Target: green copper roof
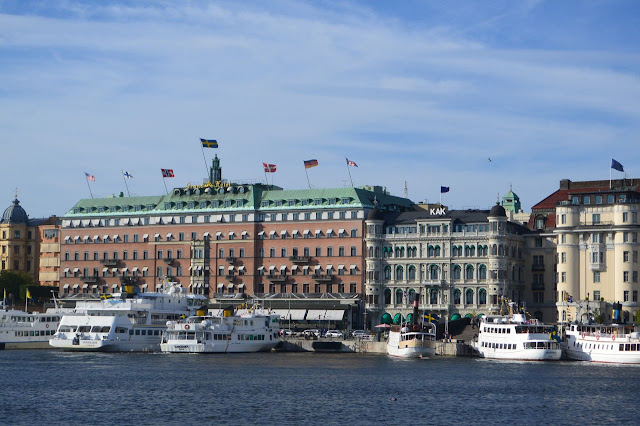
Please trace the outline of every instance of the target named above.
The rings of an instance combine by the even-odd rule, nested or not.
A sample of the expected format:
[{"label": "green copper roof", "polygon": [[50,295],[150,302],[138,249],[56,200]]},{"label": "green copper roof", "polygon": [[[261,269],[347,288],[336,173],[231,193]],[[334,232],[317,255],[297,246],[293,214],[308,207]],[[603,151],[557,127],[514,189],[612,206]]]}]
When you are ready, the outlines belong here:
[{"label": "green copper roof", "polygon": [[389,208],[390,210],[403,211],[411,207],[413,203],[407,199],[387,194],[381,187],[377,187],[285,190],[260,184],[247,184],[228,187],[197,187],[175,188],[168,195],[137,197],[118,197],[82,199],[63,216],[71,218],[99,216],[124,216],[146,214],[174,214],[179,213],[188,214],[193,213],[235,211],[247,211],[298,210],[326,208],[373,208],[375,203],[382,209]]}]

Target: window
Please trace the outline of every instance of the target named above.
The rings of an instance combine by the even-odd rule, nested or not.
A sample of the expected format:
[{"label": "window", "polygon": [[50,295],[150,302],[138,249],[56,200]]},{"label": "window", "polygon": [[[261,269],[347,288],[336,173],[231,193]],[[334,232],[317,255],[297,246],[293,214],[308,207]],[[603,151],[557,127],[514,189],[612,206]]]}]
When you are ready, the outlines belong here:
[{"label": "window", "polygon": [[598,214],[594,213],[593,215],[592,213],[592,224],[599,224],[600,222],[600,214]]},{"label": "window", "polygon": [[623,300],[624,302],[628,302],[629,300],[629,291],[624,291],[623,294]]},{"label": "window", "polygon": [[276,252],[275,248],[270,248],[270,257],[276,257]]},{"label": "window", "polygon": [[600,291],[597,290],[593,292],[593,300],[596,301],[600,301]]},{"label": "window", "polygon": [[638,271],[633,271],[632,276],[632,281],[635,283],[639,282],[638,281]]},{"label": "window", "polygon": [[596,283],[600,283],[600,272],[598,271],[594,271],[593,274],[593,282]]},{"label": "window", "polygon": [[357,250],[356,246],[352,246],[351,249],[350,253],[352,253],[349,255],[353,256],[357,256]]},{"label": "window", "polygon": [[566,272],[562,272],[561,275],[561,281],[562,283],[566,282]]},{"label": "window", "polygon": [[316,247],[315,254],[316,257],[318,257],[322,256],[322,251],[321,247]]},{"label": "window", "polygon": [[591,200],[590,196],[584,196],[583,201],[584,204],[587,205],[591,203]]},{"label": "window", "polygon": [[595,203],[598,204],[602,204],[603,200],[602,196],[600,195],[596,195],[595,198]]},{"label": "window", "polygon": [[623,262],[629,262],[629,253],[628,251],[624,251],[623,254]]},{"label": "window", "polygon": [[628,222],[628,212],[623,212],[622,219],[622,220],[624,223]]},{"label": "window", "polygon": [[623,242],[625,242],[625,243],[629,241],[629,233],[627,232],[623,232]]},{"label": "window", "polygon": [[629,282],[629,271],[624,271],[623,274],[623,282]]},{"label": "window", "polygon": [[285,248],[281,248],[281,257],[286,257],[287,255],[287,249]]},{"label": "window", "polygon": [[562,252],[561,255],[561,263],[566,263],[566,257],[567,259],[566,252]]},{"label": "window", "polygon": [[638,302],[638,292],[639,291],[635,290],[633,292],[633,302]]}]

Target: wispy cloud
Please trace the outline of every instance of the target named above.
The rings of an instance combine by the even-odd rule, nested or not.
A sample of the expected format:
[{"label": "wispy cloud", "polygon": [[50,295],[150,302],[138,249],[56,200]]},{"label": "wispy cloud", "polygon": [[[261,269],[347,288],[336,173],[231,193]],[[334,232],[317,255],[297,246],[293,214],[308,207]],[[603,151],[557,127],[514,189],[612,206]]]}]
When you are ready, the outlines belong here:
[{"label": "wispy cloud", "polygon": [[[637,157],[640,107],[639,57],[637,50],[611,51],[503,45],[475,35],[521,19],[535,20],[547,4],[497,8],[494,21],[484,15],[475,20],[486,24],[467,32],[468,22],[429,23],[424,25],[357,4],[278,2],[273,4],[220,2],[65,2],[24,9],[17,3],[0,5],[0,131],[10,157],[28,159],[33,171],[20,162],[8,162],[0,191],[9,202],[12,187],[20,186],[24,205],[32,215],[61,214],[87,193],[82,172],[91,171],[97,176],[95,191],[104,196],[124,190],[119,172],[123,167],[135,175],[131,190],[144,195],[163,192],[159,167],[174,167],[176,185],[202,180],[205,169],[196,139],[207,136],[220,140],[225,178],[261,178],[261,161],[278,162],[277,180],[289,187],[303,187],[306,182],[301,160],[316,156],[322,165],[314,171],[315,186],[342,186],[345,155],[360,161],[354,179],[359,183],[386,184],[398,194],[407,178],[414,199],[434,198],[441,183],[457,188],[449,196],[452,204],[487,206],[512,183],[527,207],[554,190],[560,177],[585,176],[584,169],[592,170],[593,178],[603,177],[594,168],[610,155]],[[55,180],[56,192],[46,189]]]}]

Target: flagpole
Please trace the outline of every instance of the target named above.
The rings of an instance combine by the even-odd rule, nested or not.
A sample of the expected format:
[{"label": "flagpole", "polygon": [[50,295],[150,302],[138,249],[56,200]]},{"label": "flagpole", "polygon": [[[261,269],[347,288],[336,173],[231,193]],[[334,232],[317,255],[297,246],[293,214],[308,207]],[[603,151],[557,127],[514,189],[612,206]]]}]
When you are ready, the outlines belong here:
[{"label": "flagpole", "polygon": [[306,166],[305,167],[305,173],[307,178],[309,189],[311,189],[311,187],[308,174],[308,170]]},{"label": "flagpole", "polygon": [[201,149],[203,157],[205,167],[206,175],[209,176],[209,170],[208,168],[206,159],[202,143],[202,140],[201,143]]},{"label": "flagpole", "polygon": [[85,178],[87,182],[87,183],[90,193],[92,199],[94,198],[90,187],[89,180],[85,172]]},{"label": "flagpole", "polygon": [[25,289],[25,313],[28,313],[27,307],[28,301],[27,293],[28,289],[29,288]]},{"label": "flagpole", "polygon": [[166,193],[168,196],[168,190],[166,184],[166,179],[163,175],[163,181],[165,188]]},{"label": "flagpole", "polygon": [[124,174],[124,170],[122,171],[123,173],[123,178],[127,191],[129,197],[130,197],[130,193],[126,179],[126,178]]},{"label": "flagpole", "polygon": [[612,167],[610,167],[610,189],[612,189]]},{"label": "flagpole", "polygon": [[[267,167],[264,167],[264,171],[266,183],[267,186],[269,186],[267,174]],[[264,163],[263,164],[264,166]]]},{"label": "flagpole", "polygon": [[350,168],[348,160],[347,161],[347,167],[350,179],[350,180],[352,187],[354,187],[352,179],[350,172]]}]

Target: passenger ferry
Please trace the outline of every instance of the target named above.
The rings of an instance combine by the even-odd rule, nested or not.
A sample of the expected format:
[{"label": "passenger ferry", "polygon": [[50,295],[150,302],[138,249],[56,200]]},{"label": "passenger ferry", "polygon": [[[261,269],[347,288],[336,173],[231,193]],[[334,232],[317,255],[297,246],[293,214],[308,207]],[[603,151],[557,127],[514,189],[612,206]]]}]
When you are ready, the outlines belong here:
[{"label": "passenger ferry", "polygon": [[413,324],[395,325],[390,328],[387,344],[387,353],[392,356],[406,358],[421,358],[435,356],[435,347],[436,331],[434,323],[429,323],[428,329],[424,329],[421,325]]},{"label": "passenger ferry", "polygon": [[187,294],[185,289],[174,283],[168,283],[164,292],[154,292],[136,293],[129,288],[125,292],[97,301],[78,302],[75,309],[83,311],[82,315],[63,315],[56,333],[49,341],[50,346],[67,350],[87,351],[134,352],[151,352],[160,350],[161,336],[167,325],[167,320],[175,320],[195,314],[208,300],[205,296]]},{"label": "passenger ferry", "polygon": [[49,347],[48,341],[55,332],[62,316],[56,309],[49,308],[46,313],[29,313],[18,310],[6,309],[5,303],[0,303],[0,350],[5,349],[24,349],[47,348]]},{"label": "passenger ferry", "polygon": [[566,353],[570,359],[595,362],[610,363],[640,364],[640,333],[634,330],[633,326],[620,325],[572,324],[566,332],[567,341],[566,346]]},{"label": "passenger ferry", "polygon": [[513,314],[509,316],[490,316],[482,317],[475,347],[480,356],[484,358],[510,360],[543,360],[548,361],[561,359],[562,351],[559,340],[555,332],[555,327],[539,323],[537,319],[527,320],[524,314]]},{"label": "passenger ferry", "polygon": [[190,317],[181,321],[167,321],[167,329],[163,334],[161,346],[162,352],[175,353],[231,353],[269,351],[279,343],[279,315],[265,314],[260,313],[256,310],[251,310],[245,313],[233,313],[232,309],[227,309],[222,316],[204,316]]}]

